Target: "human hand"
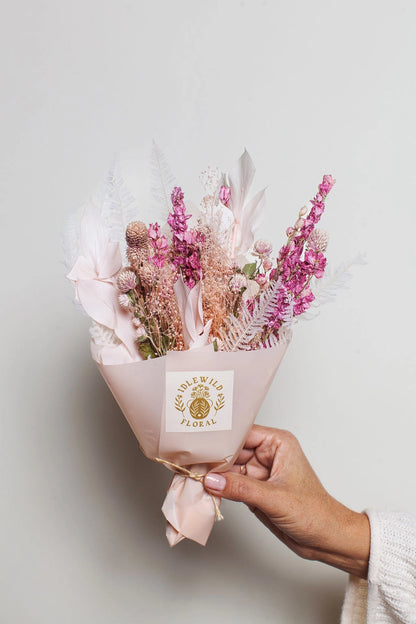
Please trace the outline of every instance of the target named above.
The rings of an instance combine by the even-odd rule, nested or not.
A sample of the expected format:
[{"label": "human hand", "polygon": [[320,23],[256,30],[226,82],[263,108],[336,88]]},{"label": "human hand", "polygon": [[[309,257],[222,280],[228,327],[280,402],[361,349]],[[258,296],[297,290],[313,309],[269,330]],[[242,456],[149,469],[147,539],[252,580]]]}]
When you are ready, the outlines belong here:
[{"label": "human hand", "polygon": [[246,503],[258,518],[285,544],[302,558],[321,561],[363,578],[367,578],[370,542],[370,530],[367,516],[350,510],[330,496],[319,481],[296,438],[290,432],[255,425],[250,432],[244,446],[231,470],[225,473],[207,473],[203,483],[209,493],[232,500]]}]

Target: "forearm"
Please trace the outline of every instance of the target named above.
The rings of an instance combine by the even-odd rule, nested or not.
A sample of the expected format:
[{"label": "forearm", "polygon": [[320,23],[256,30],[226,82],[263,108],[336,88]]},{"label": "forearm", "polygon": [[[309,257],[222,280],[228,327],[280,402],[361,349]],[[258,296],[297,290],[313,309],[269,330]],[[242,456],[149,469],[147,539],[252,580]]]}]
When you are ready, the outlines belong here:
[{"label": "forearm", "polygon": [[366,579],[368,572],[368,566],[370,551],[370,526],[368,518],[365,514],[352,511],[334,499],[332,499],[330,507],[330,517],[324,529],[325,533],[321,546],[315,549],[314,559],[333,566],[353,575]]}]

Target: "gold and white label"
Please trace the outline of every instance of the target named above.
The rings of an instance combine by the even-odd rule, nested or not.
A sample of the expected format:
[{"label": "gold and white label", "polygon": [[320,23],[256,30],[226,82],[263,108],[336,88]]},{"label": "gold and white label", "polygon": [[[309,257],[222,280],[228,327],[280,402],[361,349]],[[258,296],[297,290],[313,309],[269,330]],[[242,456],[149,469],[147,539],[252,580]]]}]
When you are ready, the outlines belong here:
[{"label": "gold and white label", "polygon": [[232,414],[233,392],[234,370],[226,371],[198,371],[166,372],[166,432],[200,432],[232,430]]}]

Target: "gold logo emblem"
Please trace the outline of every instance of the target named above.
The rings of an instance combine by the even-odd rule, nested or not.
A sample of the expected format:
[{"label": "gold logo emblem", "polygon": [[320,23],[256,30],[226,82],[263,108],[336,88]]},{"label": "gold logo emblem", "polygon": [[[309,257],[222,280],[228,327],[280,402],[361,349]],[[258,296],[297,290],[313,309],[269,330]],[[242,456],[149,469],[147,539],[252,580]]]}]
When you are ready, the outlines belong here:
[{"label": "gold logo emblem", "polygon": [[216,378],[202,375],[185,380],[178,386],[175,398],[175,409],[182,413],[181,426],[195,428],[204,427],[210,427],[217,424],[217,414],[225,405],[225,396],[223,392],[223,386]]}]

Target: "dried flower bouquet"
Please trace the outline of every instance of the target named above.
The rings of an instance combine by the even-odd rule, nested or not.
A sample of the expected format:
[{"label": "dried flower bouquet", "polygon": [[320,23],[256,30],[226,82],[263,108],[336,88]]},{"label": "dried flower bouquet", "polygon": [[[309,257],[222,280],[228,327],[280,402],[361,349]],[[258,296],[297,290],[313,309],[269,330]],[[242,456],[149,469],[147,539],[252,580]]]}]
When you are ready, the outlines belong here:
[{"label": "dried flower bouquet", "polygon": [[315,283],[325,274],[327,235],[316,227],[325,207],[325,200],[335,181],[325,174],[309,210],[303,206],[293,225],[286,230],[286,241],[274,258],[271,243],[255,237],[265,205],[264,189],[247,200],[256,170],[246,150],[228,175],[209,168],[201,177],[205,192],[198,210],[188,208],[182,189],[175,184],[161,152],[153,146],[153,166],[158,173],[155,194],[158,213],[146,224],[116,168],[111,169],[105,189],[98,200],[90,202],[79,217],[66,227],[71,270],[68,276],[75,286],[77,299],[92,320],[91,353],[138,439],[144,453],[176,472],[162,508],[167,520],[167,537],[172,546],[185,537],[205,544],[219,510],[219,500],[211,498],[202,487],[201,478],[209,469],[225,470],[233,463],[255,418],[289,342],[294,320],[306,312],[313,302]]}]

